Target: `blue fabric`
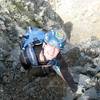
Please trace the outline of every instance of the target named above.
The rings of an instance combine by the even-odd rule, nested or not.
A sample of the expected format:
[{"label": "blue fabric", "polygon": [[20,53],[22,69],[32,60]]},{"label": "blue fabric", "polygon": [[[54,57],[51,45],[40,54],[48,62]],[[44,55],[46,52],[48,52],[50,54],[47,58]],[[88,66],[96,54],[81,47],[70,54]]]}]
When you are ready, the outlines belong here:
[{"label": "blue fabric", "polygon": [[52,59],[54,60],[49,61],[49,63],[47,63],[52,65],[52,69],[60,76],[62,76],[60,69],[60,64],[57,59]]},{"label": "blue fabric", "polygon": [[23,40],[22,48],[24,48],[30,44],[34,43],[35,46],[35,43],[43,43],[44,39],[44,36],[45,32],[38,28],[32,27],[34,28],[29,28],[25,34]]},{"label": "blue fabric", "polygon": [[60,69],[60,64],[57,59],[52,59],[54,60],[51,60],[47,63],[53,66],[54,65],[59,67]]},{"label": "blue fabric", "polygon": [[26,50],[29,60],[33,66],[31,67],[34,67],[34,65],[38,65],[38,63],[35,52],[32,46],[31,45],[27,47]]}]

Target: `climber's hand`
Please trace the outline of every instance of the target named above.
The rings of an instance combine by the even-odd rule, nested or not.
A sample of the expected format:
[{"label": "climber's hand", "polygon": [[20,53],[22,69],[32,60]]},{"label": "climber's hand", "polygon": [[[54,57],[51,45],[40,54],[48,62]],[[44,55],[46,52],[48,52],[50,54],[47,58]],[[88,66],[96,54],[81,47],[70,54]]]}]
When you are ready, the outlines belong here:
[{"label": "climber's hand", "polygon": [[76,92],[74,94],[74,100],[76,100],[81,96],[84,94],[85,90],[85,88],[81,85],[79,85]]}]

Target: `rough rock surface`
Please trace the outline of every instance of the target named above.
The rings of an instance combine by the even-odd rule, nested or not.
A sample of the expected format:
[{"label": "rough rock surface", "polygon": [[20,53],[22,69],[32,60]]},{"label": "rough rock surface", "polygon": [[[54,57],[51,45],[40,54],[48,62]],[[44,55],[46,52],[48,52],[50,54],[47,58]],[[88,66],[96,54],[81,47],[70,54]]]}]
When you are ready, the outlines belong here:
[{"label": "rough rock surface", "polygon": [[[64,22],[58,14],[54,12],[52,7],[51,6],[47,1],[48,0],[15,0],[0,0],[0,100],[73,100],[73,95],[68,88],[67,84],[62,80],[59,76],[51,74],[47,76],[43,77],[40,77],[30,76],[28,72],[24,72],[20,70],[21,66],[20,61],[19,63],[20,45],[20,39],[21,35],[26,31],[27,26],[36,26],[41,27],[47,30],[51,28],[51,25],[54,25],[58,27],[62,27],[63,29],[67,34],[69,39],[71,38],[70,33],[72,29],[72,24],[70,21],[65,24]],[[84,95],[77,99],[80,100],[100,100],[100,40],[94,37],[93,37],[85,41],[74,46],[69,44],[66,45],[63,53],[62,53],[67,63],[68,63],[69,69],[73,76],[75,81],[80,83],[84,82],[85,90]],[[91,98],[91,97],[90,93],[95,95]],[[57,22],[55,19],[55,16],[53,15],[56,15]],[[79,79],[83,78],[83,80],[82,81]]]}]

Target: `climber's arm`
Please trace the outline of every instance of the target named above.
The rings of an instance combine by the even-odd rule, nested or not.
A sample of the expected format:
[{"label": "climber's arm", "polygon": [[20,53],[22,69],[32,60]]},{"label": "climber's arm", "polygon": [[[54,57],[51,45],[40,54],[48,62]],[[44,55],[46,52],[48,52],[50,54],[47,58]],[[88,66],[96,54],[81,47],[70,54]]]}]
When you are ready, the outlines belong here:
[{"label": "climber's arm", "polygon": [[74,81],[72,76],[68,69],[68,66],[61,54],[59,54],[58,58],[59,64],[60,62],[60,67],[59,67],[61,74],[62,79],[67,82],[73,92],[76,92],[77,90],[77,86],[75,81]]}]

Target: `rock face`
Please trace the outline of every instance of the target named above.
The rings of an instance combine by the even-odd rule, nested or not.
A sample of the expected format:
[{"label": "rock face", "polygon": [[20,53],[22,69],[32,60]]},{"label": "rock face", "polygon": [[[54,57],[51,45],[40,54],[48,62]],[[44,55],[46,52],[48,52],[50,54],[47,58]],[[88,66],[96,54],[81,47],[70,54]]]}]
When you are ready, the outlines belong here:
[{"label": "rock face", "polygon": [[[96,26],[99,26],[99,19],[96,17],[98,16],[97,9],[99,9],[99,1],[95,0],[96,1],[84,0],[82,4],[80,0],[57,0],[57,3],[52,0],[0,0],[0,100],[66,100],[66,98],[69,100],[73,100],[73,96],[66,83],[58,76],[54,74],[50,74],[50,75],[44,77],[40,77],[30,76],[28,72],[21,71],[21,65],[19,61],[20,49],[20,37],[23,35],[27,28],[27,26],[37,26],[43,28],[47,30],[53,27],[53,26],[60,27],[67,33],[68,39],[73,41],[74,36],[77,41],[81,36],[85,38],[82,33],[90,33],[89,36],[95,36],[95,33],[99,33],[100,29]],[[92,99],[100,100],[100,41],[99,39],[95,37],[91,37],[86,41],[81,42],[77,45],[66,44],[64,51],[63,53],[62,51],[63,56],[68,64],[69,68],[70,71],[73,76],[75,81],[80,83],[84,82],[84,89],[85,87],[84,95],[83,95],[77,100],[88,100]],[[62,11],[61,7],[67,7],[67,9],[63,10]],[[91,98],[90,94],[94,94],[95,95]],[[55,4],[58,9],[55,8],[54,5]],[[84,79],[79,81],[79,78]],[[65,3],[67,4],[63,6],[64,2]],[[76,38],[75,36],[79,36],[79,38],[78,37]],[[96,7],[92,7],[95,6],[96,4]],[[96,28],[94,26],[95,24]],[[66,18],[64,17],[67,16]],[[87,27],[85,26],[88,25]],[[90,34],[93,33],[92,35]]]}]

